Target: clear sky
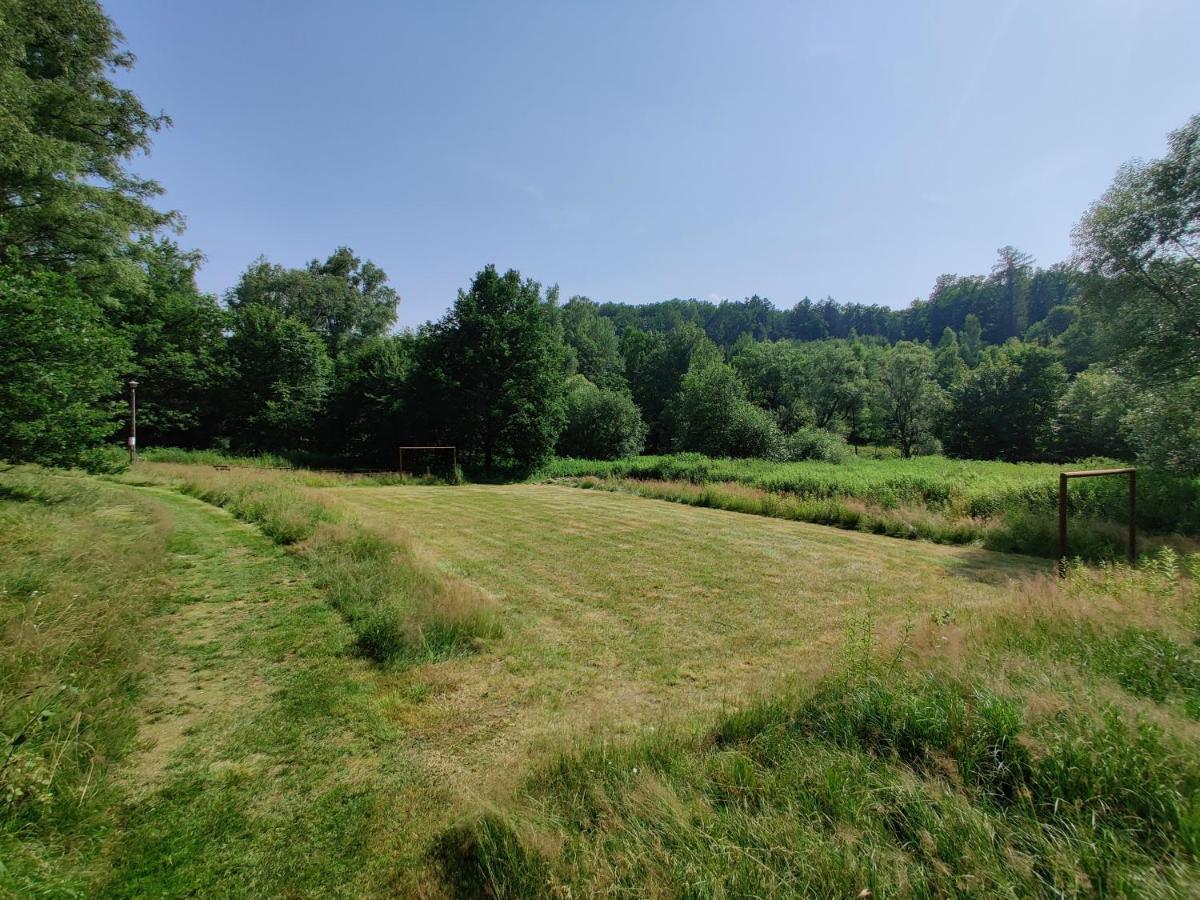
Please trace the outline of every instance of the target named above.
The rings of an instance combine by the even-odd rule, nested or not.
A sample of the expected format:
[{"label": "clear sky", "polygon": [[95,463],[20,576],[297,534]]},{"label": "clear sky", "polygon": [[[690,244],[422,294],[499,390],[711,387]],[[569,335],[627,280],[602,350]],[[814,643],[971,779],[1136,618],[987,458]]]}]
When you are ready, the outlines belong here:
[{"label": "clear sky", "polygon": [[641,0],[528,2],[233,0],[105,0],[139,64],[123,82],[176,122],[134,171],[160,180],[189,225],[181,243],[207,254],[200,286],[222,294],[257,255],[294,267],[345,244],[384,267],[401,296],[401,325],[438,317],[475,272],[489,262],[601,301],[645,302],[677,297],[738,298],[756,293],[788,308],[804,296],[905,306],[944,272],[987,273],[999,246],[1012,243],[1047,265],[1070,255],[1070,228],[1129,157],[1161,155],[1166,133],[1200,110],[1200,2],[1087,0],[896,2],[664,2]]}]

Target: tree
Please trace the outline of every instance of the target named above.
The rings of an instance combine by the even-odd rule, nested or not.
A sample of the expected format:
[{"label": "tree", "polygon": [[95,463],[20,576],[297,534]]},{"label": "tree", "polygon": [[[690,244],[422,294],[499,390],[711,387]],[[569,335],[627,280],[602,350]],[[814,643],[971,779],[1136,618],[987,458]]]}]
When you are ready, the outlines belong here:
[{"label": "tree", "polygon": [[970,368],[976,367],[980,363],[982,346],[982,329],[980,321],[974,314],[968,314],[965,318],[962,331],[961,352],[964,363]]},{"label": "tree", "polygon": [[0,432],[0,458],[12,462],[34,462],[54,466],[92,465],[98,460],[92,450],[115,430],[118,420],[121,372],[128,370],[129,348],[108,327],[97,304],[83,295],[72,278],[43,270],[31,272],[15,266],[0,266],[0,405],[6,421]]},{"label": "tree", "polygon": [[218,395],[229,379],[224,369],[224,331],[228,318],[213,296],[200,293],[194,279],[201,258],[199,254],[183,252],[173,241],[146,238],[126,248],[125,255],[143,272],[144,278],[119,291],[107,308],[108,317],[133,350],[129,373],[140,382],[138,394],[139,438],[149,445],[204,446],[216,435],[221,401]]},{"label": "tree", "polygon": [[226,392],[228,430],[233,446],[240,450],[291,451],[309,446],[328,390],[331,364],[321,339],[303,323],[267,306],[249,306],[235,311],[232,334],[228,343],[230,382]]},{"label": "tree", "polygon": [[1170,392],[1149,390],[1137,393],[1132,400],[1130,411],[1124,417],[1122,425],[1141,463],[1182,475],[1195,476],[1200,470],[1200,376],[1178,384]]},{"label": "tree", "polygon": [[957,335],[948,325],[944,330],[935,353],[934,363],[936,380],[943,389],[948,388],[959,380],[965,374],[966,366],[960,353]]},{"label": "tree", "polygon": [[323,446],[333,455],[381,465],[394,462],[405,431],[404,420],[417,349],[417,338],[411,332],[395,335],[369,337],[343,352],[334,362],[332,381],[325,415],[321,424]]},{"label": "tree", "polygon": [[698,325],[684,323],[667,332],[646,332],[634,328],[622,337],[622,352],[626,362],[628,379],[632,394],[649,429],[647,442],[650,449],[661,452],[670,447],[674,431],[671,415],[671,407],[685,375],[694,364],[721,360],[721,353]]},{"label": "tree", "polygon": [[943,393],[934,379],[935,369],[935,356],[925,345],[908,342],[900,342],[886,354],[877,376],[875,395],[879,417],[890,437],[896,441],[904,458],[910,458],[919,443],[931,437],[936,419],[943,405]]},{"label": "tree", "polygon": [[72,272],[80,288],[98,298],[112,285],[137,274],[125,266],[120,252],[132,234],[148,234],[174,221],[174,215],[151,208],[149,200],[162,192],[157,184],[131,175],[125,165],[136,154],[148,149],[152,134],[170,123],[166,115],[150,115],[132,92],[115,86],[111,76],[132,67],[134,57],[121,49],[123,39],[96,0],[4,0],[0,5],[0,259]]},{"label": "tree", "polygon": [[582,375],[595,386],[610,390],[626,390],[625,363],[620,350],[619,340],[613,323],[600,315],[596,304],[587,298],[577,296],[570,299],[561,309],[564,342],[567,346],[573,371]]},{"label": "tree", "polygon": [[370,261],[362,262],[349,248],[339,247],[323,263],[314,259],[304,269],[286,269],[261,258],[251,265],[227,296],[227,304],[234,310],[255,305],[268,307],[299,321],[322,337],[330,354],[334,356],[350,343],[383,334],[395,321],[398,295],[387,283],[387,273]]},{"label": "tree", "polygon": [[562,371],[565,350],[557,333],[554,308],[542,301],[540,285],[511,269],[501,276],[491,264],[476,275],[469,290],[460,291],[452,310],[429,330],[422,361],[430,381],[431,395],[425,401],[437,404],[431,418],[439,432],[469,453],[482,454],[485,469],[492,470],[497,459],[522,467],[537,465],[552,452],[565,420]]},{"label": "tree", "polygon": [[1131,161],[1120,169],[1110,189],[1092,206],[1073,232],[1079,258],[1090,276],[1084,288],[1084,302],[1099,314],[1122,366],[1143,385],[1160,385],[1188,381],[1200,368],[1200,114],[1169,136],[1167,156],[1147,163]]},{"label": "tree", "polygon": [[1044,347],[1014,341],[991,353],[951,389],[949,406],[943,422],[942,437],[947,452],[952,455],[988,459],[1029,460],[1039,458],[1052,450],[1053,424],[1059,400],[1066,386],[1066,374],[1056,353]]},{"label": "tree", "polygon": [[1124,434],[1123,419],[1133,406],[1133,393],[1129,385],[1114,372],[1100,368],[1094,368],[1078,374],[1060,400],[1055,425],[1055,442],[1060,458],[1075,459],[1091,456],[1129,458],[1130,448]]},{"label": "tree", "polygon": [[811,413],[812,424],[821,429],[835,430],[847,422],[864,401],[867,384],[863,356],[854,346],[843,341],[824,341],[804,346],[799,366],[798,398]]},{"label": "tree", "polygon": [[635,455],[643,449],[647,430],[636,405],[626,392],[598,388],[582,375],[574,375],[568,381],[566,392],[566,424],[558,439],[558,451],[560,455],[594,459],[612,459]]},{"label": "tree", "polygon": [[703,453],[710,456],[778,458],[782,456],[784,447],[782,435],[771,417],[746,399],[746,389],[733,369],[726,364],[715,360],[701,360],[691,367],[682,381],[680,390],[673,404],[676,446],[680,449]]},{"label": "tree", "polygon": [[1009,338],[1022,335],[1029,326],[1029,296],[1033,273],[1033,258],[1011,246],[1006,246],[998,250],[998,260],[992,271],[990,280],[995,286],[996,326],[990,338],[998,344]]}]

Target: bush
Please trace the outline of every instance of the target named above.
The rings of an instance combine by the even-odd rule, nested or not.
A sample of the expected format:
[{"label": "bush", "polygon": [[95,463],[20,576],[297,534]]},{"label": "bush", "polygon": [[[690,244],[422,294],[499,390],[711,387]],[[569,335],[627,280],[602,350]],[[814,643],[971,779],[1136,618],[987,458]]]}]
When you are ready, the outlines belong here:
[{"label": "bush", "polygon": [[566,402],[567,422],[558,440],[558,451],[560,455],[594,459],[613,459],[635,455],[643,449],[647,433],[647,428],[635,403],[626,393],[598,388],[582,376],[574,376],[569,383]]},{"label": "bush", "polygon": [[807,427],[798,429],[787,438],[785,456],[788,461],[815,460],[827,462],[841,463],[851,455],[849,444],[839,435],[823,429]]}]

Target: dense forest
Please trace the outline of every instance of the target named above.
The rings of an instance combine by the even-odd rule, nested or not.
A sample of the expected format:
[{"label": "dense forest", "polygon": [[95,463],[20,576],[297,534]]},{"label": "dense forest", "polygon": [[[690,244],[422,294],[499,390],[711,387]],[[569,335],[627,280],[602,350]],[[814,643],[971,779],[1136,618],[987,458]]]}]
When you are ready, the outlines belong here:
[{"label": "dense forest", "polygon": [[139,437],[144,444],[303,454],[347,465],[391,465],[397,444],[454,443],[470,464],[489,469],[530,468],[554,453],[602,458],[679,449],[719,456],[837,459],[863,443],[896,445],[904,456],[929,453],[1020,460],[1115,456],[1192,474],[1200,464],[1200,115],[1170,135],[1163,158],[1126,165],[1076,228],[1076,258],[1044,269],[1014,247],[1003,247],[991,272],[937,277],[929,296],[903,309],[804,298],[788,307],[757,296],[718,304],[688,299],[631,305],[561,297],[515,271],[486,266],[460,292],[445,316],[414,331],[394,332],[398,297],[383,269],[343,246],[299,269],[259,258],[221,298],[198,291],[195,276],[203,256],[177,244],[180,216],[153,205],[161,187],[129,172],[131,162],[169,122],[112,82],[133,61],[112,24],[93,0],[5,0],[0,38],[0,365],[1,459],[61,465],[105,466],[122,435],[126,383],[138,381]]}]

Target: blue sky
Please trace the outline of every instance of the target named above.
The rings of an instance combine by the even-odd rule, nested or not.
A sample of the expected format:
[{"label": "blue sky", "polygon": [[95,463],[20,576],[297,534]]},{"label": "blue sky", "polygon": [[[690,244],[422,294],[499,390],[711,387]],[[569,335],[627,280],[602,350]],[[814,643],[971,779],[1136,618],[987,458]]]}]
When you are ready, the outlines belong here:
[{"label": "blue sky", "polygon": [[438,317],[475,271],[490,262],[605,302],[765,295],[784,308],[806,296],[901,306],[927,293],[940,272],[987,272],[1000,245],[1014,244],[1047,265],[1070,255],[1070,229],[1126,159],[1161,154],[1166,133],[1200,110],[1200,2],[1082,0],[835,3],[765,2],[369,2],[106,0],[139,63],[122,82],[176,122],[134,168],[166,186],[165,204],[183,211],[189,226],[181,242],[207,254],[200,286],[223,293],[256,256],[295,266],[345,244],[384,267],[401,296],[400,325]]}]

